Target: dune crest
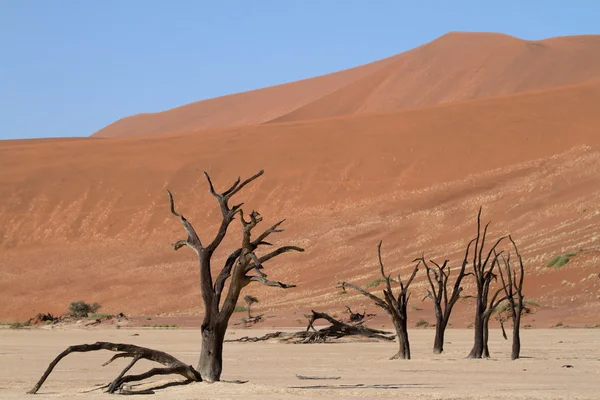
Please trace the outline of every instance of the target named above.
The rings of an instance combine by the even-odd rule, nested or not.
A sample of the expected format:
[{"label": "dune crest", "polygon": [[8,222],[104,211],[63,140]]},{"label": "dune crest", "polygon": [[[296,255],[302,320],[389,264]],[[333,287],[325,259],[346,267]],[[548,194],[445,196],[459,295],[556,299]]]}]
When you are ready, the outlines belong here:
[{"label": "dune crest", "polygon": [[192,103],[163,112],[130,116],[122,119],[94,133],[93,137],[125,137],[188,132],[197,130],[218,129],[277,122],[303,121],[321,118],[408,109],[480,98],[485,98],[574,84],[600,78],[600,35],[560,37],[537,41],[528,41],[502,34],[490,33],[452,32],[433,41],[403,53],[376,62],[314,78]]}]

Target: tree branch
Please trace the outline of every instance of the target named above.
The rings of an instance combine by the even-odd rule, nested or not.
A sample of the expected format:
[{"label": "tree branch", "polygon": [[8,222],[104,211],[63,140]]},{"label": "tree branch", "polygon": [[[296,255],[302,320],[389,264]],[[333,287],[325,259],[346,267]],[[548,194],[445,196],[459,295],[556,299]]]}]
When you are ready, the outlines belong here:
[{"label": "tree branch", "polygon": [[188,235],[187,240],[181,240],[176,242],[172,244],[174,250],[177,250],[185,245],[189,246],[193,249],[198,253],[202,250],[202,244],[200,239],[195,230],[189,221],[181,214],[175,211],[174,200],[171,192],[167,190],[169,198],[170,204],[170,209],[172,214],[178,218],[186,231]]},{"label": "tree branch", "polygon": [[388,306],[385,301],[384,301],[380,298],[370,293],[364,289],[358,286],[348,282],[342,281],[341,285],[345,287],[349,287],[355,290],[374,301],[377,305],[381,307],[387,311],[390,312],[388,309]]}]

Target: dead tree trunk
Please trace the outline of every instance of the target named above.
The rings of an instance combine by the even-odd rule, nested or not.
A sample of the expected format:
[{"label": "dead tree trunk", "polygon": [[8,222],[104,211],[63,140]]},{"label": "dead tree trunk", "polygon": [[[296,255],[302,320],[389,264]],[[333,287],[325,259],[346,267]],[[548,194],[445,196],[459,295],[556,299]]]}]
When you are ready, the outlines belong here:
[{"label": "dead tree trunk", "polygon": [[[243,288],[254,281],[267,285],[286,289],[296,286],[268,280],[263,270],[263,264],[276,256],[289,251],[303,251],[303,249],[295,246],[284,246],[259,257],[255,251],[261,246],[272,246],[264,240],[272,233],[282,232],[279,227],[284,221],[280,221],[252,240],[251,232],[262,219],[258,212],[252,211],[249,215],[249,221],[245,220],[242,208],[243,203],[231,206],[229,204],[230,198],[263,174],[262,170],[242,183],[239,177],[230,188],[221,193],[216,192],[209,175],[205,172],[211,194],[216,198],[223,216],[218,232],[210,244],[203,245],[193,226],[180,213],[176,212],[172,193],[168,191],[171,209],[171,213],[177,217],[187,232],[187,239],[178,241],[172,244],[175,251],[186,245],[196,252],[199,260],[201,293],[205,310],[204,320],[201,327],[202,343],[201,354],[197,369],[205,381],[219,381],[222,370],[222,359],[223,343],[229,320],[235,308]],[[211,258],[225,237],[229,226],[239,212],[242,230],[242,245],[230,254],[217,278],[213,281],[211,269]],[[228,291],[223,302],[221,300],[226,281],[231,278]],[[254,270],[254,275],[248,275]]]},{"label": "dead tree trunk", "polygon": [[378,245],[378,257],[380,268],[380,272],[385,282],[386,287],[383,291],[384,297],[380,298],[370,293],[364,289],[356,285],[346,282],[339,282],[342,287],[348,287],[355,290],[374,301],[376,305],[384,309],[390,316],[396,331],[399,345],[399,352],[390,359],[411,359],[409,339],[407,328],[407,304],[410,298],[409,287],[417,273],[420,261],[415,267],[407,282],[403,283],[399,274],[398,281],[401,290],[395,298],[391,285],[391,278],[385,274],[384,267],[381,255],[381,249],[382,241]]},{"label": "dead tree trunk", "polygon": [[488,330],[489,319],[493,310],[506,298],[496,300],[503,288],[498,289],[492,296],[489,302],[489,293],[491,284],[496,278],[494,271],[498,263],[498,258],[501,253],[496,252],[496,248],[505,237],[501,237],[489,250],[484,259],[484,249],[489,222],[486,225],[482,234],[481,229],[481,213],[482,209],[480,207],[477,218],[477,235],[475,239],[475,245],[472,263],[476,286],[476,308],[474,326],[474,345],[467,358],[476,358],[489,357],[488,340],[489,328]]},{"label": "dead tree trunk", "polygon": [[520,357],[520,321],[524,306],[523,300],[524,298],[522,292],[524,277],[524,268],[521,255],[514,241],[510,235],[509,238],[514,249],[519,263],[519,275],[512,269],[511,262],[511,254],[509,253],[506,258],[502,256],[504,270],[499,268],[501,278],[504,290],[509,306],[509,311],[513,324],[513,336],[511,356],[512,361]]},{"label": "dead tree trunk", "polygon": [[445,332],[453,307],[459,299],[463,289],[461,285],[462,280],[467,274],[465,270],[468,263],[468,257],[470,248],[474,241],[472,240],[467,247],[463,261],[452,290],[452,293],[448,297],[448,281],[451,271],[446,259],[441,266],[431,259],[430,261],[435,268],[429,266],[426,261],[424,256],[419,259],[424,265],[426,269],[428,281],[430,285],[426,298],[433,300],[436,319],[436,330],[433,348],[433,354],[439,354],[443,352],[444,338]]}]

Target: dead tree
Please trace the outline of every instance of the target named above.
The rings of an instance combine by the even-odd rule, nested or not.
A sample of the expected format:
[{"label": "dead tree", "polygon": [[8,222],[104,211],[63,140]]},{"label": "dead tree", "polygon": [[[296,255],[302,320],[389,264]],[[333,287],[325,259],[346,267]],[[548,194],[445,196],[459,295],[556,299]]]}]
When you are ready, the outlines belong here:
[{"label": "dead tree", "polygon": [[477,218],[477,235],[475,239],[474,255],[472,260],[473,272],[476,284],[476,306],[474,326],[474,345],[467,358],[476,358],[489,357],[488,341],[489,331],[488,327],[490,317],[493,311],[505,298],[500,298],[498,301],[498,296],[505,288],[500,288],[490,296],[490,289],[492,282],[497,280],[497,276],[494,271],[499,262],[498,258],[502,253],[495,250],[505,237],[500,237],[485,255],[484,249],[488,228],[491,222],[490,220],[486,225],[482,234],[481,229],[481,206]]},{"label": "dead tree", "polygon": [[430,288],[425,298],[429,298],[433,301],[436,319],[436,330],[433,348],[433,354],[441,354],[443,351],[445,330],[448,324],[451,313],[454,306],[459,299],[460,295],[463,290],[461,283],[463,278],[471,273],[465,272],[468,261],[468,257],[471,246],[475,240],[471,240],[466,249],[464,258],[450,294],[448,292],[448,282],[451,272],[447,259],[441,266],[433,260],[429,260],[435,267],[430,267],[426,261],[424,256],[414,261],[421,261],[425,267]]},{"label": "dead tree", "polygon": [[[219,381],[222,369],[222,356],[223,342],[229,319],[234,311],[242,289],[252,282],[259,282],[265,285],[287,289],[296,286],[269,280],[263,271],[263,264],[281,254],[291,251],[305,251],[301,248],[294,246],[284,246],[260,256],[255,253],[260,246],[272,246],[265,239],[273,233],[282,232],[279,227],[285,220],[279,221],[252,240],[251,236],[252,230],[263,220],[257,212],[252,211],[249,216],[250,220],[246,222],[241,207],[243,203],[229,206],[229,200],[249,183],[263,174],[262,170],[242,183],[239,177],[230,188],[221,193],[216,193],[209,175],[205,172],[211,194],[217,199],[222,215],[222,220],[216,236],[206,247],[189,221],[176,211],[172,194],[168,191],[171,213],[179,219],[188,235],[187,239],[178,241],[172,244],[174,251],[186,246],[196,252],[199,260],[201,293],[205,308],[205,316],[201,327],[202,345],[200,360],[196,369],[183,363],[167,353],[129,344],[102,342],[71,346],[53,360],[42,377],[29,393],[36,393],[60,360],[72,352],[85,352],[101,350],[108,350],[118,352],[107,364],[119,358],[131,357],[132,361],[108,387],[108,392],[112,393],[121,388],[124,383],[143,380],[156,375],[178,374],[186,377],[188,382],[197,381]],[[242,245],[229,255],[217,278],[213,281],[211,266],[212,256],[225,237],[229,226],[239,212],[242,228]],[[145,373],[136,375],[124,375],[141,358],[163,364],[166,368],[154,368]],[[222,304],[221,299],[228,279],[230,287]]]},{"label": "dead tree", "polygon": [[246,302],[247,306],[248,319],[250,320],[252,319],[251,312],[251,308],[252,304],[258,303],[260,301],[255,297],[250,295],[246,295],[245,297],[244,295],[244,301]]},{"label": "dead tree", "polygon": [[380,241],[378,245],[378,257],[381,275],[387,287],[383,291],[383,299],[378,297],[358,286],[348,282],[340,282],[341,287],[348,287],[355,290],[374,301],[376,305],[384,309],[391,318],[397,334],[399,346],[399,352],[390,359],[411,359],[409,340],[407,328],[407,304],[410,298],[409,287],[417,273],[420,263],[416,265],[408,280],[404,284],[399,274],[398,277],[398,283],[400,287],[400,291],[396,297],[391,287],[391,277],[385,274],[384,266],[381,255],[381,248],[382,242]]},{"label": "dead tree", "polygon": [[[294,246],[284,246],[259,257],[255,252],[261,246],[272,246],[265,240],[271,233],[282,232],[279,227],[285,220],[278,222],[252,240],[252,230],[263,220],[257,211],[252,211],[247,222],[241,208],[243,204],[230,205],[228,201],[248,184],[262,175],[262,170],[253,176],[242,182],[238,179],[226,190],[220,193],[216,191],[208,174],[204,173],[208,183],[210,192],[218,202],[223,217],[216,236],[209,244],[204,245],[190,222],[176,211],[172,194],[168,191],[171,213],[179,219],[188,235],[187,239],[177,241],[172,244],[174,251],[186,246],[196,251],[199,261],[201,293],[205,311],[203,322],[201,326],[202,344],[201,353],[197,369],[203,380],[212,382],[220,380],[222,369],[222,357],[223,343],[228,323],[238,301],[242,289],[252,282],[257,282],[270,286],[286,289],[296,286],[269,280],[263,270],[263,264],[279,255],[289,251],[305,251],[301,248]],[[223,240],[236,214],[240,216],[242,235],[241,247],[230,253],[217,277],[213,279],[211,267],[212,256]],[[226,294],[224,293],[225,284],[229,280],[229,288]],[[221,298],[225,294],[225,299],[221,303]]]},{"label": "dead tree", "polygon": [[502,255],[503,265],[504,268],[499,268],[500,275],[505,295],[509,306],[508,311],[513,323],[513,326],[511,359],[514,360],[520,358],[520,322],[522,313],[524,309],[523,295],[522,292],[524,277],[524,268],[521,255],[514,241],[510,235],[509,238],[516,254],[519,266],[519,273],[512,269],[511,262],[511,255],[509,252],[506,258]]}]

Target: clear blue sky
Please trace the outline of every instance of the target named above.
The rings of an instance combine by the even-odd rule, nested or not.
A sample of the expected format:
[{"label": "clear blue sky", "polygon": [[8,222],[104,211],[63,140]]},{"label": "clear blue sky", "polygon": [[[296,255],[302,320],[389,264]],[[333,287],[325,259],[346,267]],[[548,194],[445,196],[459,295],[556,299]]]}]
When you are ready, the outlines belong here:
[{"label": "clear blue sky", "polygon": [[203,99],[310,77],[370,62],[408,50],[450,31],[489,31],[506,33],[525,39],[538,39],[561,35],[600,33],[600,1],[521,0],[517,1],[403,0],[195,0],[89,0],[0,0],[0,139],[43,137],[87,136],[120,118],[142,112],[155,112]]}]

